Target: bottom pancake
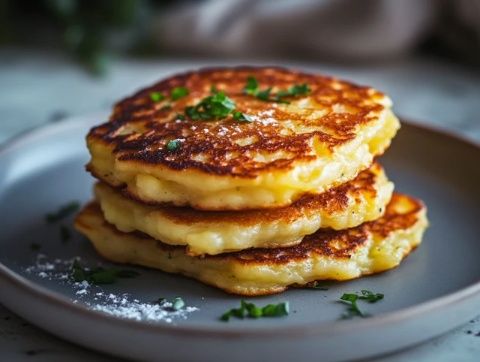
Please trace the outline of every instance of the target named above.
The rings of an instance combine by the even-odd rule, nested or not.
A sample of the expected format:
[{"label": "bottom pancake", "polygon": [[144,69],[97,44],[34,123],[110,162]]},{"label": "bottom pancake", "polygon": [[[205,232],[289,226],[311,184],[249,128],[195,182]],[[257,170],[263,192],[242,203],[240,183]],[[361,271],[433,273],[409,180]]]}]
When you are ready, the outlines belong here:
[{"label": "bottom pancake", "polygon": [[250,249],[237,252],[201,257],[188,255],[184,247],[167,245],[138,232],[124,233],[105,221],[98,203],[92,203],[85,207],[77,217],[75,223],[77,229],[91,240],[98,252],[107,259],[116,262],[134,264],[156,268],[171,273],[179,273],[196,279],[231,293],[251,296],[272,294],[282,292],[290,286],[303,286],[317,280],[348,280],[394,268],[420,243],[424,232],[428,224],[425,207],[420,201],[402,194],[394,194],[383,217],[350,229],[338,231],[322,229],[307,237],[298,245],[289,247],[272,249]]}]

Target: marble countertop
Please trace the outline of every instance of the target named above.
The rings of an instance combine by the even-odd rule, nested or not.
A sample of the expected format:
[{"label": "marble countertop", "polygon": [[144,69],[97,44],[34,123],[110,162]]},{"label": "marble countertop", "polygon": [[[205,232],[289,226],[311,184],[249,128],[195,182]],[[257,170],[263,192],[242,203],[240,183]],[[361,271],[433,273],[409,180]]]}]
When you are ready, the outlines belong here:
[{"label": "marble countertop", "polygon": [[[0,144],[23,131],[52,122],[58,122],[70,116],[91,113],[110,108],[114,101],[149,83],[170,73],[207,65],[234,64],[272,64],[272,61],[200,61],[167,59],[154,61],[146,61],[126,59],[113,61],[108,75],[102,78],[93,78],[66,58],[59,55],[13,50],[0,50],[0,112],[2,119],[0,126]],[[289,65],[336,75],[363,84],[369,84],[389,94],[394,101],[396,113],[406,119],[428,124],[457,133],[480,143],[480,72],[461,68],[455,65],[428,59],[404,59],[397,62],[354,67],[312,63],[289,63],[275,60],[278,65]],[[104,361],[117,360],[84,349],[60,340],[33,326],[11,313],[0,305],[0,360],[5,361]],[[480,318],[476,317],[464,326],[441,337],[413,348],[375,360],[396,362],[417,361],[477,361],[480,355]]]}]

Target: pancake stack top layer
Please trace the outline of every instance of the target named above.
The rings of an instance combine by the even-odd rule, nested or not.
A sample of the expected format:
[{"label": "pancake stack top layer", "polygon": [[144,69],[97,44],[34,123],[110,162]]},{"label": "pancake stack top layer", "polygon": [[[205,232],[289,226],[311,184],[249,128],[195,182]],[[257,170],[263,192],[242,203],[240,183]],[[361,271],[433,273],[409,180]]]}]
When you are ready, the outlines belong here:
[{"label": "pancake stack top layer", "polygon": [[[92,129],[87,138],[88,147],[93,157],[87,168],[95,175],[112,186],[126,185],[125,191],[136,199],[150,203],[167,203],[207,210],[237,210],[279,207],[289,205],[306,193],[319,193],[354,179],[360,171],[369,167],[374,157],[381,154],[389,145],[400,125],[390,109],[391,101],[385,95],[371,88],[358,86],[333,78],[307,74],[276,68],[234,68],[205,70],[174,76],[158,83],[116,104],[109,122]],[[184,90],[183,97],[174,96],[179,90]]]},{"label": "pancake stack top layer", "polygon": [[391,111],[389,97],[371,88],[358,86],[337,79],[276,68],[251,68],[241,67],[203,70],[170,77],[116,104],[110,121],[92,129],[86,139],[92,157],[87,169],[101,181],[95,187],[96,201],[84,209],[77,219],[76,227],[89,238],[100,253],[111,260],[149,266],[190,276],[233,293],[252,295],[280,292],[290,285],[304,285],[320,279],[344,280],[394,267],[419,243],[427,224],[424,207],[420,202],[404,195],[392,195],[393,187],[379,164],[373,162],[374,157],[384,152],[399,127],[398,121]]}]

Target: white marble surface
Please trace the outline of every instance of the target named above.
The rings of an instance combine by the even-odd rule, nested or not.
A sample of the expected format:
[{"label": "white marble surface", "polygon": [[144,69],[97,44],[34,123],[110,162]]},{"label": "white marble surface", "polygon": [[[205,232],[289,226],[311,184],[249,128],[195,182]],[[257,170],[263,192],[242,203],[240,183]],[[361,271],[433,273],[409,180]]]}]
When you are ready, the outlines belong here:
[{"label": "white marble surface", "polygon": [[[0,50],[0,143],[25,130],[51,122],[59,121],[68,116],[90,113],[110,107],[115,100],[127,95],[136,89],[170,73],[200,66],[222,64],[227,62],[213,61],[162,60],[154,61],[124,60],[114,61],[109,74],[103,78],[93,78],[63,57],[50,54],[9,50]],[[390,63],[355,67],[300,63],[293,64],[311,70],[321,71],[374,86],[388,93],[394,100],[396,113],[405,118],[434,125],[460,134],[480,143],[480,72],[463,69],[451,64],[425,59],[411,59]],[[91,352],[55,338],[22,320],[0,306],[0,361],[104,361],[117,360]],[[453,332],[417,347],[375,360],[384,362],[429,361],[441,362],[454,361],[478,361],[480,357],[480,319],[477,318]],[[237,64],[253,63],[258,64],[274,62],[237,61]],[[274,64],[290,64],[275,60]]]}]

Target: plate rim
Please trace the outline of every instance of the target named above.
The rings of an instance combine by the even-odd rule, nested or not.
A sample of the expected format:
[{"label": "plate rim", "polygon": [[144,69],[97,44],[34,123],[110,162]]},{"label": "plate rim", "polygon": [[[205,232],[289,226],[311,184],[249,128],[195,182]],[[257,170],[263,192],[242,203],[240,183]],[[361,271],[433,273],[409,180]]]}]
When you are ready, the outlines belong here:
[{"label": "plate rim", "polygon": [[[422,314],[435,311],[471,298],[480,294],[480,280],[454,292],[405,308],[391,312],[378,314],[367,319],[353,320],[345,320],[320,323],[316,322],[295,326],[288,326],[284,328],[278,328],[274,326],[262,327],[245,327],[241,329],[232,330],[226,326],[193,326],[171,325],[132,320],[113,316],[90,309],[85,306],[73,303],[70,299],[61,294],[39,285],[18,274],[0,262],[0,279],[28,294],[33,294],[35,298],[40,298],[44,301],[78,314],[98,318],[107,323],[113,323],[123,327],[145,330],[156,333],[170,333],[201,337],[280,336],[300,337],[306,335],[332,334],[346,330],[352,331],[373,328],[383,325],[408,320]],[[106,111],[70,117],[57,123],[42,125],[23,132],[0,144],[0,158],[25,143],[39,138],[48,137],[57,132],[66,131],[71,128],[82,127],[81,122],[86,123],[95,118],[105,118]],[[459,133],[432,125],[417,122],[400,118],[403,127],[407,127],[434,134],[469,147],[480,154],[480,142],[467,138]]]}]

